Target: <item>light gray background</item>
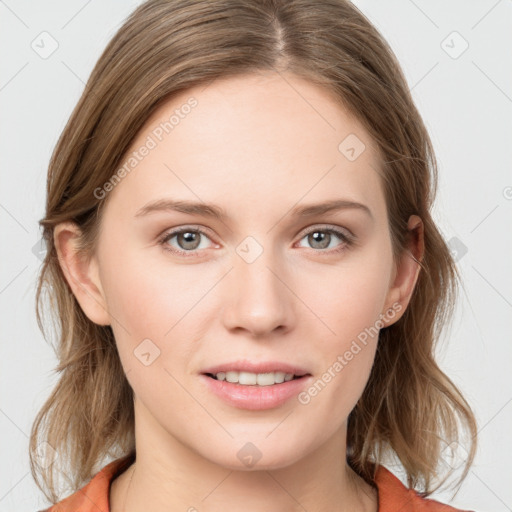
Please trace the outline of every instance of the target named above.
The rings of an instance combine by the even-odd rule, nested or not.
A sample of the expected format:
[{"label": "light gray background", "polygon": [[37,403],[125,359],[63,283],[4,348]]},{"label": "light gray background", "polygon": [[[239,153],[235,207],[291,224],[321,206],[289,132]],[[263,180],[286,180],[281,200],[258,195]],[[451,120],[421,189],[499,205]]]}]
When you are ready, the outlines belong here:
[{"label": "light gray background", "polygon": [[[453,1],[400,0],[386,1],[356,0],[356,4],[387,38],[403,67],[417,105],[432,136],[439,162],[440,186],[434,214],[446,239],[458,250],[458,264],[465,280],[465,290],[453,324],[438,352],[442,368],[462,390],[475,411],[479,422],[480,448],[474,465],[455,500],[447,490],[431,497],[460,508],[482,511],[504,512],[512,510],[512,470],[510,465],[512,420],[512,348],[510,326],[512,307],[512,171],[512,4],[511,0]],[[2,232],[0,277],[1,343],[1,393],[0,420],[2,448],[0,494],[0,511],[34,511],[46,505],[30,475],[27,456],[28,436],[35,414],[49,394],[56,378],[51,373],[57,360],[37,327],[34,309],[35,284],[40,262],[34,250],[40,237],[37,221],[43,216],[46,173],[50,154],[71,112],[98,57],[126,16],[140,3],[135,1],[59,1],[35,2],[0,0],[1,46],[0,104],[3,112],[0,127],[1,184],[0,193],[0,221]],[[39,54],[50,49],[53,37],[59,47],[49,56]],[[391,468],[403,481],[403,475],[395,466]]]}]

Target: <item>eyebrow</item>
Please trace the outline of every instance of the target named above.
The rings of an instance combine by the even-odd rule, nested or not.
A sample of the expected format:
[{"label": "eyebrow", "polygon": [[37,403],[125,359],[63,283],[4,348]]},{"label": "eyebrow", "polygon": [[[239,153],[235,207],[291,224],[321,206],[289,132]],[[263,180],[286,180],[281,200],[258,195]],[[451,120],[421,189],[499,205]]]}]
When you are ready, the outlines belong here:
[{"label": "eyebrow", "polygon": [[[162,199],[148,203],[136,212],[135,217],[141,217],[159,211],[175,211],[187,214],[198,215],[224,221],[229,217],[224,209],[219,206],[210,203],[186,201],[184,200]],[[290,211],[290,215],[305,218],[337,211],[349,209],[355,209],[364,212],[373,219],[373,215],[368,206],[354,201],[342,199],[337,199],[320,203],[297,206]]]}]

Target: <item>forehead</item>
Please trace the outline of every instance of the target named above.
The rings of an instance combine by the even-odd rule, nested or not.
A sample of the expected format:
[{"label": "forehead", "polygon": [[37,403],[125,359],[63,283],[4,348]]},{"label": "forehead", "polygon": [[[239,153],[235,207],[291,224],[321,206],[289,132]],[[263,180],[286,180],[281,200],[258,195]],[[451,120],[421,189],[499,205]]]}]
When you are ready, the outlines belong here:
[{"label": "forehead", "polygon": [[357,118],[350,115],[341,103],[323,88],[295,75],[267,72],[219,79],[209,84],[188,89],[162,103],[146,122],[132,143],[123,164],[131,170],[111,194],[118,197],[133,214],[148,201],[169,196],[224,204],[242,213],[245,208],[261,209],[261,205],[279,204],[282,208],[323,199],[343,198],[375,204],[376,209],[384,207],[377,151],[372,140]]}]

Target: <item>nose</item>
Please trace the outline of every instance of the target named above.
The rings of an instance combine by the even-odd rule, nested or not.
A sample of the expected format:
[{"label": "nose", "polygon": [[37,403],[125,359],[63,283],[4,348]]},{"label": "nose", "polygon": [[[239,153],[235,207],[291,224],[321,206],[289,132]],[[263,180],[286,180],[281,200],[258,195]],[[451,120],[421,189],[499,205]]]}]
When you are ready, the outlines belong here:
[{"label": "nose", "polygon": [[293,299],[297,300],[289,287],[290,273],[286,271],[283,264],[278,262],[270,250],[263,252],[252,262],[236,255],[233,269],[225,279],[225,306],[223,310],[223,321],[226,328],[231,331],[241,330],[249,332],[251,336],[259,338],[271,335],[276,331],[286,332],[292,328],[295,320],[295,313],[293,305]]}]

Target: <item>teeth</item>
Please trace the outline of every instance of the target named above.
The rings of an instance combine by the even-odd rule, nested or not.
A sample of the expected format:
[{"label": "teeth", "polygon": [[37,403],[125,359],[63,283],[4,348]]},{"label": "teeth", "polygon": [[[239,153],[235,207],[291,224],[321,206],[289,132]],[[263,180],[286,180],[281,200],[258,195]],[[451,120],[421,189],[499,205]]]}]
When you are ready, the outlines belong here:
[{"label": "teeth", "polygon": [[274,384],[292,380],[295,374],[286,374],[283,372],[260,373],[258,374],[247,372],[227,371],[229,372],[219,372],[214,376],[219,380],[225,380],[232,383],[238,383],[242,385],[256,385],[263,386],[274,385]]}]

